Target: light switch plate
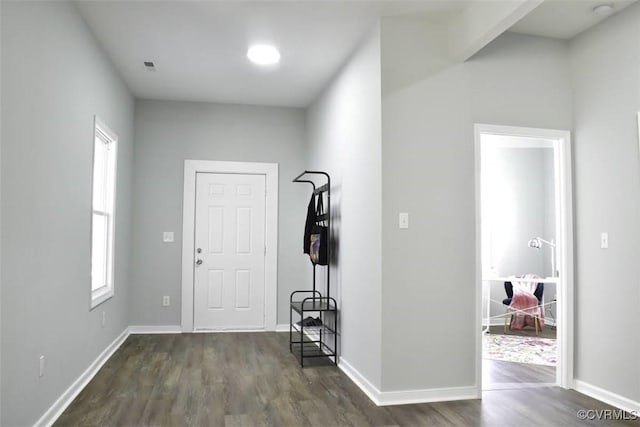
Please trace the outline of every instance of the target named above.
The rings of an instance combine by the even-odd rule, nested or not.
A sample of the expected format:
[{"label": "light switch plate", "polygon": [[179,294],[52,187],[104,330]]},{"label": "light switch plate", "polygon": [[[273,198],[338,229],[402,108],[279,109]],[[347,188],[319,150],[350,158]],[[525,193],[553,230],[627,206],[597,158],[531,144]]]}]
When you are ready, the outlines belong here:
[{"label": "light switch plate", "polygon": [[409,213],[399,213],[399,228],[402,229],[408,229],[409,227]]},{"label": "light switch plate", "polygon": [[174,242],[174,232],[169,232],[165,231],[164,233],[163,231],[163,242]]},{"label": "light switch plate", "polygon": [[45,356],[43,355],[42,354],[39,358],[39,377],[43,377],[45,372]]},{"label": "light switch plate", "polygon": [[608,233],[604,232],[605,233],[601,233],[601,248],[603,249],[607,249],[608,247]]}]

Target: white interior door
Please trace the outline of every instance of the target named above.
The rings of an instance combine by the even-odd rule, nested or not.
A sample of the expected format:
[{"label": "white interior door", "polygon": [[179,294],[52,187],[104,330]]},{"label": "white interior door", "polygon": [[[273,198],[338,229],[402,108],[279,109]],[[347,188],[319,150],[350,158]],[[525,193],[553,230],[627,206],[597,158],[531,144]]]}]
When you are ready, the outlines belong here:
[{"label": "white interior door", "polygon": [[220,329],[264,329],[265,325],[265,175],[197,173],[196,181],[195,232],[194,299],[194,330]]}]

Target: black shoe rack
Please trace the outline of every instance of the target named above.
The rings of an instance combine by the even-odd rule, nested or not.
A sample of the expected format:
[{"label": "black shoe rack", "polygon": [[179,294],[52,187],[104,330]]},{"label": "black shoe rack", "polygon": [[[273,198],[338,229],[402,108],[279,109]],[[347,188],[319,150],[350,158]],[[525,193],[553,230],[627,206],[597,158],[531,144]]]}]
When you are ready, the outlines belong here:
[{"label": "black shoe rack", "polygon": [[[327,244],[327,265],[320,265],[313,263],[313,277],[311,290],[298,290],[291,293],[290,300],[290,350],[296,357],[302,367],[326,364],[337,364],[338,313],[336,300],[330,296],[330,282],[331,244]],[[327,227],[329,240],[331,242],[330,196],[331,190],[331,181],[328,173],[321,171],[305,171],[292,180],[295,182],[310,183],[313,188],[313,193],[316,198],[323,198],[323,211],[317,214],[317,224]],[[317,268],[325,268],[324,283],[316,283]],[[319,180],[326,181],[317,185]]]}]

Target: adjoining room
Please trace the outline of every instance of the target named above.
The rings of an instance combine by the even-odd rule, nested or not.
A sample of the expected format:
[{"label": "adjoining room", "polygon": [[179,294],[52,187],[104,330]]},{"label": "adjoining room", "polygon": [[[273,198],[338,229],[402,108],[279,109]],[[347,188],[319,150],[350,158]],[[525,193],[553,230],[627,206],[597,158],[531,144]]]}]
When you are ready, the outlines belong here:
[{"label": "adjoining room", "polygon": [[0,0],[0,426],[96,425],[516,425],[637,424],[640,411],[640,324],[638,320],[640,260],[640,3],[636,0],[522,0],[220,1]]}]

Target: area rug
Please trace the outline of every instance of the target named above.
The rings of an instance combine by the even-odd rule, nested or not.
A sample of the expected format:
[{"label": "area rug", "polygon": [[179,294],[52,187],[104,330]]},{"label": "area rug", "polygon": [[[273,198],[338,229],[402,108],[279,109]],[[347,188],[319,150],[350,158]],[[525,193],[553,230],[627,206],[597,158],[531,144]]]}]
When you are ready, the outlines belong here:
[{"label": "area rug", "polygon": [[494,334],[483,334],[483,358],[487,359],[551,366],[556,366],[557,354],[557,347],[555,339]]}]

